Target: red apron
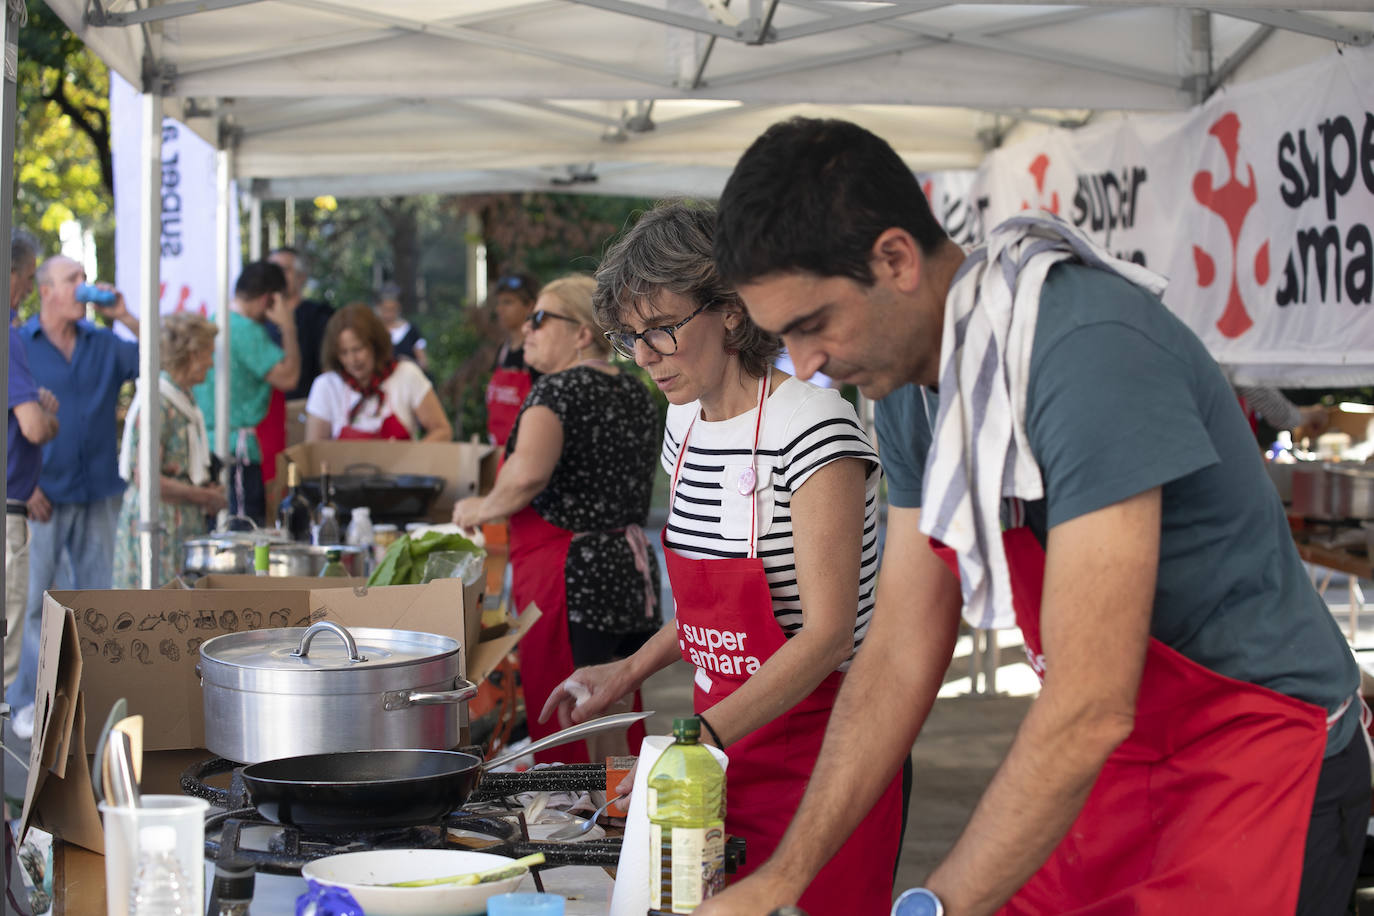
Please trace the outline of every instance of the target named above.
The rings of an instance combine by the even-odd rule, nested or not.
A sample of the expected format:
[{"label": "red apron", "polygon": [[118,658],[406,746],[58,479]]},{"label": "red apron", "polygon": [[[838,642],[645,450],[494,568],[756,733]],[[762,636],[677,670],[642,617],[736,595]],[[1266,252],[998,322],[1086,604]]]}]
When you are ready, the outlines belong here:
[{"label": "red apron", "polygon": [[286,448],[286,400],[283,391],[273,389],[270,395],[267,411],[256,427],[256,433],[260,449],[262,476],[265,485],[275,479],[276,456]]},{"label": "red apron", "polygon": [[503,368],[498,368],[493,373],[486,390],[487,426],[493,445],[504,447],[513,429],[521,407],[532,386],[532,378],[528,371]]},{"label": "red apron", "polygon": [[[1326,742],[1327,716],[1321,708],[1255,685],[1221,676],[1150,638],[1138,696],[1134,730],[1107,760],[1080,815],[1048,860],[999,912],[1005,916],[1154,914],[1210,916],[1226,913],[1292,914],[1296,909],[1307,829]],[[1039,626],[1045,555],[1029,527],[1018,527],[1003,534],[1011,576],[1015,614],[1037,674],[1054,661],[1043,657]],[[953,550],[932,541],[936,553],[958,574]]]},{"label": "red apron", "polygon": [[371,431],[365,431],[349,425],[342,427],[337,437],[338,440],[411,440],[411,435],[408,429],[392,414],[388,413],[377,430]]},{"label": "red apron", "polygon": [[[522,610],[533,601],[542,614],[519,643],[520,675],[524,695],[527,727],[531,738],[538,739],[561,729],[556,716],[541,725],[536,720],[549,696],[575,669],[568,633],[565,563],[573,532],[556,526],[543,519],[532,507],[527,506],[509,519],[509,548],[512,573],[512,600],[515,608]],[[590,763],[586,741],[577,741],[534,754],[537,763]],[[646,734],[643,723],[637,723],[628,729],[629,747],[636,753]],[[643,710],[641,694],[635,691],[633,709]]]},{"label": "red apron", "polygon": [[[756,555],[756,522],[748,558],[686,559],[664,544],[666,566],[676,607],[676,625],[683,658],[697,668],[693,708],[702,714],[739,688],[787,641],[774,616],[772,597],[762,562]],[[728,747],[726,830],[746,840],[747,863],[733,876],[739,881],[772,856],[803,796],[821,746],[843,675],[834,671],[793,708]],[[888,913],[900,832],[901,778],[898,773],[875,806],[804,892],[798,906],[814,916]],[[689,429],[681,447],[669,497],[675,498],[679,471],[688,448]],[[757,445],[766,390],[762,386],[754,449]]]}]

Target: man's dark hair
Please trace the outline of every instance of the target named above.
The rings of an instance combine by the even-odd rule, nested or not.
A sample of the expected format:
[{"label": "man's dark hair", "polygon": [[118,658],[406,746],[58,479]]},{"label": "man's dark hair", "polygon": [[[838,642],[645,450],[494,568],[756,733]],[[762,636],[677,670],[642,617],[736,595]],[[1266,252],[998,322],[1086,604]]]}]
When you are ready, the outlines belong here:
[{"label": "man's dark hair", "polygon": [[795,118],[772,125],[751,145],[738,162],[721,196],[714,245],[717,268],[726,282],[737,286],[774,273],[803,271],[822,276],[845,276],[867,286],[873,282],[870,260],[873,243],[887,229],[898,226],[911,234],[924,254],[932,254],[948,236],[934,217],[913,174],[888,143],[857,124],[839,120]]},{"label": "man's dark hair", "polygon": [[235,286],[235,296],[247,300],[255,299],[267,294],[284,292],[287,287],[286,277],[283,271],[277,264],[264,260],[250,263],[244,267]]},{"label": "man's dark hair", "polygon": [[15,270],[16,266],[27,260],[37,260],[40,246],[37,240],[30,234],[22,229],[14,228],[12,232],[11,255],[11,271]]}]

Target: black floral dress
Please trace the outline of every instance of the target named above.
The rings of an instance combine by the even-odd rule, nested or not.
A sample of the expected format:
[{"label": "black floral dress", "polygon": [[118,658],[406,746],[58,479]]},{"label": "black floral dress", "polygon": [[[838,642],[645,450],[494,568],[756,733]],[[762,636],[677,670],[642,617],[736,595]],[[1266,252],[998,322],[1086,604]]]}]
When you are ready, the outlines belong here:
[{"label": "black floral dress", "polygon": [[[590,367],[581,366],[537,378],[522,407],[522,413],[533,406],[546,406],[559,418],[563,431],[563,450],[547,486],[532,499],[531,507],[548,523],[575,533],[565,561],[566,596],[570,629],[583,628],[614,636],[652,633],[660,627],[662,614],[658,606],[659,568],[651,546],[646,552],[650,587],[646,602],[646,575],[637,567],[635,553],[626,535],[626,527],[645,523],[649,509],[661,435],[658,410],[642,382],[625,372],[611,375]],[[510,455],[519,439],[519,418],[506,448]]]}]

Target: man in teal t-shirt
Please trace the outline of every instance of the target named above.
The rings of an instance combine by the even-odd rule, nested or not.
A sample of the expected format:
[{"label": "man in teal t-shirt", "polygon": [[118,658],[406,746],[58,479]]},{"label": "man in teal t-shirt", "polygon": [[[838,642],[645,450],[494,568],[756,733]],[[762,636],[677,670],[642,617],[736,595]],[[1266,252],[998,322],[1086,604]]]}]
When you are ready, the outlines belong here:
[{"label": "man in teal t-shirt", "polygon": [[[228,497],[230,514],[245,515],[261,526],[267,522],[260,449],[255,428],[265,416],[273,389],[287,391],[296,385],[300,371],[300,357],[294,318],[281,293],[286,289],[286,278],[280,267],[266,260],[247,264],[237,281],[229,321],[230,370],[229,447],[232,458]],[[213,368],[202,383],[193,390],[205,419],[210,440],[214,441],[216,421],[214,402],[215,374]],[[264,318],[280,329],[282,343],[280,347],[270,339],[264,324]]]},{"label": "man in teal t-shirt", "polygon": [[[880,458],[888,476],[891,505],[872,623],[841,690],[807,792],[773,858],[698,910],[699,916],[745,916],[793,902],[852,830],[910,751],[949,668],[963,606],[995,594],[999,614],[1011,605],[993,574],[1003,546],[1020,577],[1015,606],[1043,684],[1002,764],[956,845],[910,898],[911,912],[973,916],[1075,912],[1343,913],[1354,889],[1370,807],[1370,763],[1359,724],[1358,668],[1332,617],[1304,574],[1278,500],[1227,380],[1195,335],[1150,290],[1156,279],[1115,260],[1058,220],[1016,218],[988,233],[996,242],[966,253],[941,229],[911,172],[891,147],[856,124],[796,118],[773,126],[744,154],[721,195],[714,254],[721,277],[737,287],[753,321],[783,338],[801,378],[822,371],[879,401]],[[958,578],[931,549],[930,529],[958,548]]]}]

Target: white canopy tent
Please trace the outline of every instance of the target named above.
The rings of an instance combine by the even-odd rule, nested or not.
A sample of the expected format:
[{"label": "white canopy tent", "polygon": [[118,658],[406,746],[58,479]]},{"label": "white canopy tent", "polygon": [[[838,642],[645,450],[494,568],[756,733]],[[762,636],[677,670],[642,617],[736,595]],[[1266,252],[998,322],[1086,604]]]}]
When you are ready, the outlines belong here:
[{"label": "white canopy tent", "polygon": [[[1073,5],[967,2],[795,0],[499,0],[395,0],[382,11],[370,0],[46,0],[59,16],[113,69],[147,94],[144,200],[158,200],[157,108],[184,121],[221,149],[221,247],[234,244],[227,218],[231,179],[262,197],[545,189],[643,195],[716,195],[737,156],[768,123],[792,114],[837,114],[864,124],[889,140],[915,170],[974,167],[990,147],[1042,125],[1075,124],[1113,112],[1185,110],[1228,82],[1279,72],[1329,52],[1334,43],[1366,45],[1374,41],[1368,0],[1307,0],[1307,11],[1293,11],[1281,0],[1202,8],[1180,1],[1147,7],[1100,0]],[[145,585],[150,582],[156,498],[151,475],[142,474],[141,503],[145,525]],[[157,300],[157,220],[145,219],[144,302]],[[144,397],[156,390],[156,330],[150,313],[143,336]],[[227,333],[220,334],[218,414],[227,415]],[[156,409],[141,410],[144,452],[157,440]],[[221,328],[227,328],[228,259],[221,251]],[[227,452],[227,423],[217,423],[217,451]]]}]

